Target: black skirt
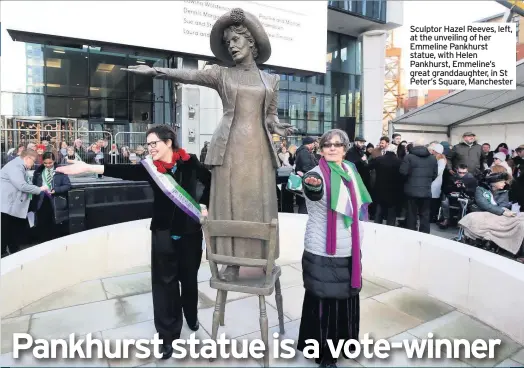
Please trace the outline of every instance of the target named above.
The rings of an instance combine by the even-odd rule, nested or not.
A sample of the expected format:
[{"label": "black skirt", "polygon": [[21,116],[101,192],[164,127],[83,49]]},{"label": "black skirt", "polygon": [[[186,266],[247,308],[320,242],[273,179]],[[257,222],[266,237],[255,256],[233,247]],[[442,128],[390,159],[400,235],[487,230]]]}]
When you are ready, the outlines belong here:
[{"label": "black skirt", "polygon": [[297,349],[303,351],[308,345],[304,342],[309,339],[316,340],[319,345],[321,355],[318,360],[328,360],[337,361],[331,355],[329,348],[326,341],[331,339],[335,348],[340,340],[345,341],[352,339],[358,340],[360,323],[360,299],[358,294],[347,299],[322,299],[317,297],[310,292],[306,291],[304,297]]}]

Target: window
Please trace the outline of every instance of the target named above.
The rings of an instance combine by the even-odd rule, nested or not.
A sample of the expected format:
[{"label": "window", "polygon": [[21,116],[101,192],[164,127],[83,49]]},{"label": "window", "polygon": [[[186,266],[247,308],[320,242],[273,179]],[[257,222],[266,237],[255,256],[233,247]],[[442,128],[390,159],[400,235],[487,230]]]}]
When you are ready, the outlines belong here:
[{"label": "window", "polygon": [[129,120],[128,103],[127,101],[118,100],[98,99],[90,99],[90,105],[89,112],[90,118],[99,119],[112,118],[120,120]]},{"label": "window", "polygon": [[128,99],[128,73],[119,69],[128,67],[128,61],[125,55],[91,51],[89,56],[90,60],[89,66],[90,82],[90,96],[95,97]]},{"label": "window", "polygon": [[[161,79],[156,79],[149,76],[142,76],[134,74],[129,74],[129,87],[130,99],[135,100],[153,101],[160,102],[164,102],[167,86],[168,88],[168,81]],[[163,59],[142,57],[138,56],[130,56],[129,61],[130,65],[146,65],[152,67],[166,67],[167,62]]]},{"label": "window", "polygon": [[153,116],[152,117],[153,109],[153,103],[143,102],[132,101],[131,107],[130,120],[134,123],[136,122],[151,123]]},{"label": "window", "polygon": [[48,116],[57,117],[84,118],[88,118],[88,102],[87,98],[54,97],[48,96],[46,99],[46,110]]},{"label": "window", "polygon": [[306,103],[306,93],[296,92],[289,92],[289,99],[288,116],[292,119],[305,119]]},{"label": "window", "polygon": [[88,52],[81,50],[50,46],[45,48],[45,53],[46,93],[49,95],[72,96],[87,96],[89,83],[88,78]]},{"label": "window", "polygon": [[11,93],[6,92],[2,92],[1,97],[1,115],[14,116],[45,116],[44,95],[40,94]]},{"label": "window", "polygon": [[28,93],[44,93],[44,47],[41,45],[29,44],[25,44],[26,57],[26,61],[27,81],[26,81]]}]

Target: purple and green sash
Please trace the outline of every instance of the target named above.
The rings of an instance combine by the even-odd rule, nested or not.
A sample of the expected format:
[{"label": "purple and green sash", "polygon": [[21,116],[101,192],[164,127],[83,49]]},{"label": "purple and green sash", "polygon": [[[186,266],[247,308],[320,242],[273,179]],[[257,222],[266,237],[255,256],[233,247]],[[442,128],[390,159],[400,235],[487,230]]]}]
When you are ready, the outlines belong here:
[{"label": "purple and green sash", "polygon": [[151,158],[148,157],[140,162],[144,166],[155,182],[167,197],[178,207],[197,222],[200,222],[201,211],[200,206],[191,196],[191,195],[180,186],[171,175],[159,173]]}]

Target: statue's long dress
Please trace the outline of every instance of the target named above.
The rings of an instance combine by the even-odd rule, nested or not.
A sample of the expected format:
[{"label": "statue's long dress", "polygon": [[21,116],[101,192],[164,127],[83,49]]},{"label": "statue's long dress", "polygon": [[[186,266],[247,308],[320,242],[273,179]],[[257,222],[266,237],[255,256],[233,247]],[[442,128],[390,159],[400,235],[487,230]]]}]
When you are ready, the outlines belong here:
[{"label": "statue's long dress", "polygon": [[[253,68],[248,71],[235,67],[231,75],[239,82],[236,96],[235,113],[224,157],[223,165],[213,167],[212,175],[211,194],[209,211],[211,219],[261,222],[268,223],[277,218],[278,214],[275,169],[272,163],[272,153],[270,143],[264,127],[265,121],[264,103],[266,91],[258,69]],[[230,256],[252,258],[266,258],[265,242],[254,239],[230,238],[216,238],[216,250],[218,254]],[[275,256],[279,257],[278,250]]]}]

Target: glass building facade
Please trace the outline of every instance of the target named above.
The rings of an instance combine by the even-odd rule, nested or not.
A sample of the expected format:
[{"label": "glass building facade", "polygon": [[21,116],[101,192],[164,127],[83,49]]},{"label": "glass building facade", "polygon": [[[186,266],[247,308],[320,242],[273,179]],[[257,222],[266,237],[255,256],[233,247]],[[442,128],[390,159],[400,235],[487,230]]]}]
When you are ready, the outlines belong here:
[{"label": "glass building facade", "polygon": [[[80,127],[93,131],[109,131],[114,135],[119,132],[144,132],[151,123],[175,123],[175,106],[172,82],[135,75],[119,70],[130,65],[143,64],[158,67],[175,67],[179,55],[160,54],[156,55],[142,53],[138,50],[129,50],[123,53],[111,52],[88,46],[74,48],[13,41],[4,29],[2,50],[8,44],[10,52],[2,52],[2,116],[42,117],[76,119]],[[278,114],[281,121],[296,126],[299,135],[319,135],[343,122],[351,125],[358,135],[361,131],[361,44],[356,38],[327,31],[326,74],[298,72],[289,73],[276,69],[265,69],[271,73],[277,73],[281,76]]]},{"label": "glass building facade", "polygon": [[341,0],[337,1],[328,1],[329,8],[365,18],[383,23],[387,22],[386,21],[386,12],[387,4],[386,0]]},{"label": "glass building facade", "polygon": [[[150,66],[169,67],[170,60],[167,55],[154,56],[135,53],[119,53],[103,52],[98,48],[91,48],[87,46],[76,48],[16,42],[9,38],[3,41],[17,44],[13,49],[19,52],[4,54],[2,61],[2,115],[7,116],[65,118],[78,119],[80,126],[89,130],[105,130],[115,133],[119,131],[144,131],[150,123],[171,123],[172,103],[172,86],[171,82],[131,74],[121,70],[129,65],[145,64]],[[12,65],[17,65],[16,70],[12,70]]]},{"label": "glass building facade", "polygon": [[349,126],[354,126],[355,134],[360,134],[362,117],[361,104],[361,44],[357,39],[339,33],[327,32],[326,73],[309,76],[300,76],[284,73],[277,70],[265,69],[271,73],[277,73],[281,76],[278,113],[281,122],[289,123],[296,127],[299,135],[312,135],[317,136],[334,127],[341,126],[340,122],[349,122]]}]

